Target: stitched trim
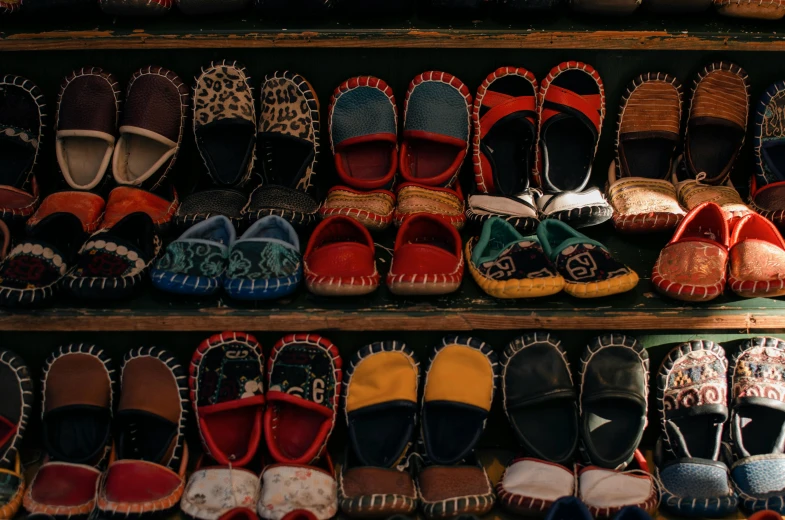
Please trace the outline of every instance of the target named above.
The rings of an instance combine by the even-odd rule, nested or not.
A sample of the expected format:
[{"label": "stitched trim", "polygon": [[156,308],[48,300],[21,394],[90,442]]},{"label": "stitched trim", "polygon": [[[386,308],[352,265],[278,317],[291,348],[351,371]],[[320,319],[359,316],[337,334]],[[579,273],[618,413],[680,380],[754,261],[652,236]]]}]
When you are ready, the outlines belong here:
[{"label": "stitched trim", "polygon": [[[720,7],[737,5],[736,6],[748,5],[746,6],[767,7],[774,7],[776,11],[784,7],[785,7],[785,2],[782,0],[713,0],[713,4]],[[783,501],[783,507],[785,507],[785,501]]]},{"label": "stitched trim", "polygon": [[524,236],[534,231],[540,223],[539,219],[535,217],[518,217],[506,215],[487,212],[480,213],[473,210],[471,206],[467,203],[465,213],[466,220],[471,223],[481,225],[488,220],[495,217],[504,220],[509,223]]},{"label": "stitched trim", "polygon": [[33,478],[25,493],[23,501],[24,508],[29,512],[34,513],[51,515],[60,518],[82,517],[92,512],[95,507],[96,500],[102,481],[99,470],[90,466],[61,462],[54,462],[60,466],[69,466],[85,468],[93,471],[99,475],[96,479],[94,496],[85,503],[69,506],[64,506],[50,505],[37,502],[32,498],[32,492],[36,481],[40,472],[40,469]]},{"label": "stitched trim", "polygon": [[36,84],[30,80],[19,76],[7,74],[0,79],[0,90],[4,86],[10,86],[20,88],[28,94],[37,107],[39,124],[36,138],[38,142],[33,162],[25,176],[23,182],[19,188],[24,189],[32,176],[37,165],[42,143],[44,131],[46,114],[45,113],[46,106],[43,94]]},{"label": "stitched trim", "polygon": [[663,212],[653,212],[655,213],[624,214],[614,213],[612,216],[614,226],[618,231],[627,232],[660,231],[673,229],[680,223],[684,216],[679,214]]},{"label": "stitched trim", "polygon": [[10,350],[0,349],[0,364],[6,365],[13,373],[16,378],[20,393],[20,402],[19,404],[20,416],[14,436],[0,459],[0,466],[4,466],[13,462],[17,456],[19,443],[27,426],[29,417],[34,400],[33,391],[33,384],[29,374],[28,369],[23,360]]},{"label": "stitched trim", "polygon": [[654,479],[655,478],[648,474],[646,478],[650,481],[650,493],[644,502],[636,504],[628,504],[611,507],[600,507],[592,506],[587,504],[587,507],[593,518],[613,518],[622,508],[629,506],[636,506],[648,512],[652,511],[656,508],[660,501],[660,496]]},{"label": "stitched trim", "polygon": [[[717,297],[722,293],[726,284],[727,276],[727,269],[723,270],[721,280],[713,285],[703,286],[673,282],[668,281],[660,271],[659,265],[662,254],[660,254],[652,270],[652,276],[651,280],[655,287],[661,292],[674,298],[686,301],[707,301]],[[690,299],[681,298],[683,294]]]},{"label": "stitched trim", "polygon": [[[38,206],[40,198],[37,181],[35,175],[31,175],[31,191],[29,194],[33,197],[31,201],[28,205],[18,208],[0,208],[0,218],[5,219],[10,218],[14,220],[19,220],[24,219],[32,215]],[[11,191],[20,192],[23,194],[28,194],[27,192],[10,186],[0,186],[0,190],[5,191]]]},{"label": "stitched trim", "polygon": [[121,101],[120,97],[121,93],[118,82],[112,74],[99,67],[83,67],[75,70],[63,79],[57,98],[56,114],[55,119],[55,131],[59,130],[59,121],[62,99],[68,86],[75,80],[82,77],[91,76],[98,77],[104,80],[111,88],[115,101],[116,112],[113,126],[116,130],[120,117]]},{"label": "stitched trim", "polygon": [[[179,484],[170,494],[160,499],[151,501],[135,502],[115,502],[108,499],[102,486],[98,494],[96,504],[96,508],[102,512],[116,515],[124,514],[126,518],[138,518],[150,513],[160,513],[168,511],[176,507],[179,503],[184,491],[186,483],[182,475],[184,474],[186,468],[180,468],[181,473],[177,473],[169,467],[165,467],[165,470],[175,474],[179,479]],[[115,464],[131,463],[156,464],[151,462],[138,460],[134,461],[117,461]],[[188,455],[187,443],[184,447],[184,456],[183,460],[187,463]],[[111,465],[105,475],[98,481],[104,481],[111,470]]]},{"label": "stitched trim", "polygon": [[[395,99],[392,88],[384,81],[378,78],[371,76],[357,76],[347,80],[337,87],[334,91],[330,101],[328,118],[330,145],[332,153],[335,154],[335,146],[333,140],[333,119],[334,107],[340,97],[349,92],[356,89],[365,87],[374,88],[383,92],[387,97],[393,109],[395,125],[396,131],[398,127],[398,114]],[[397,156],[398,151],[398,143],[395,143],[395,150]]]},{"label": "stitched trim", "polygon": [[764,297],[768,295],[774,296],[785,289],[785,280],[764,281],[739,280],[730,275],[727,282],[733,292],[745,297],[754,297],[759,296]]},{"label": "stitched trim", "polygon": [[394,266],[394,255],[391,263],[386,282],[388,285],[409,283],[412,284],[450,284],[461,283],[464,269],[464,262],[463,251],[461,250],[459,262],[455,269],[451,273],[445,274],[425,274],[413,273],[415,274],[405,273],[397,274],[393,272]]},{"label": "stitched trim", "polygon": [[2,11],[0,14],[12,14],[22,8],[23,2],[22,0],[16,1],[0,1],[0,8]]},{"label": "stitched trim", "polygon": [[485,514],[492,508],[495,503],[496,498],[485,468],[481,468],[486,481],[488,492],[484,494],[463,496],[437,501],[428,501],[422,496],[422,492],[418,490],[423,512],[427,518],[445,518],[454,517],[463,514],[474,514],[480,516]]},{"label": "stitched trim", "polygon": [[681,514],[686,514],[704,516],[720,514],[724,516],[737,508],[738,498],[734,493],[728,496],[712,498],[705,498],[698,502],[695,498],[689,497],[681,497],[672,493],[662,485],[662,480],[660,476],[659,468],[655,466],[655,472],[654,477],[661,486],[661,495],[660,506],[666,508]]}]

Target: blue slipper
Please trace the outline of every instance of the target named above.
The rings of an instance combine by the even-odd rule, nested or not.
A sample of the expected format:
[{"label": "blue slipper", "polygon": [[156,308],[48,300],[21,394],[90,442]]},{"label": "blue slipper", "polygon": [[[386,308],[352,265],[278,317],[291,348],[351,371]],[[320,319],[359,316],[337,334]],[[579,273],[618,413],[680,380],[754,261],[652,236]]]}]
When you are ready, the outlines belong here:
[{"label": "blue slipper", "polygon": [[224,216],[215,216],[199,223],[186,230],[179,238],[167,246],[165,253],[156,263],[150,274],[154,285],[163,291],[187,295],[207,295],[215,293],[220,287],[221,278],[226,268],[230,246],[235,242],[236,232],[229,219]]},{"label": "blue slipper", "polygon": [[262,300],[278,298],[291,294],[296,290],[302,279],[302,265],[299,239],[297,233],[289,222],[278,216],[266,216],[253,224],[232,246],[229,254],[228,265],[223,281],[225,291],[232,298],[248,300]]},{"label": "blue slipper", "polygon": [[593,519],[587,507],[579,498],[572,496],[565,496],[555,501],[548,511],[545,520],[593,520]]}]

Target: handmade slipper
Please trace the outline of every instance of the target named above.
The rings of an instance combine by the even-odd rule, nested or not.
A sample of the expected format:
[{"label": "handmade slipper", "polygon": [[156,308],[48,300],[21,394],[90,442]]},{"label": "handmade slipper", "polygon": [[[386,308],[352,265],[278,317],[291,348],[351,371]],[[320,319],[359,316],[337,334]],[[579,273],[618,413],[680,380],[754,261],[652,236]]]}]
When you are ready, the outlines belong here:
[{"label": "handmade slipper", "polygon": [[[258,518],[255,510],[260,494],[260,481],[258,476],[250,470],[233,466],[229,468],[225,467],[211,467],[198,469],[192,473],[184,490],[180,504],[181,511],[190,518],[198,520],[254,520]],[[247,516],[243,516],[243,512],[247,512]]]},{"label": "handmade slipper", "polygon": [[121,395],[115,417],[115,444],[107,471],[103,477],[96,506],[100,514],[141,517],[163,515],[179,504],[185,485],[184,479],[188,461],[188,448],[184,438],[189,400],[185,371],[175,357],[165,350],[152,347],[141,347],[126,354],[121,370]]},{"label": "handmade slipper", "polygon": [[[496,488],[497,498],[504,509],[515,515],[530,517],[543,516],[560,497],[571,497],[575,495],[576,479],[573,471],[561,465],[533,458],[517,458],[506,469]],[[573,516],[568,520],[574,520]]]},{"label": "handmade slipper", "polygon": [[[158,66],[147,66],[136,71],[128,82],[125,104],[119,130],[120,136],[115,147],[112,165],[114,179],[119,185],[140,187],[147,190],[153,190],[160,187],[173,166],[180,148],[189,106],[189,88],[175,73]],[[171,5],[171,0],[137,0],[149,5],[159,5],[157,1],[164,1]],[[134,4],[126,0],[102,0],[102,4],[108,1]]]},{"label": "handmade slipper", "polygon": [[362,191],[343,186],[335,186],[328,191],[326,198],[319,210],[320,215],[324,218],[335,215],[345,215],[357,220],[370,230],[375,231],[386,229],[392,221],[396,205],[396,198],[392,191],[386,190],[380,190]]},{"label": "handmade slipper", "polygon": [[486,514],[492,509],[496,498],[485,468],[471,457],[461,465],[435,465],[426,467],[420,471],[417,480],[417,484],[424,516],[429,519],[458,518],[476,519]]},{"label": "handmade slipper", "polygon": [[334,469],[328,456],[325,464],[326,468],[296,464],[275,464],[265,467],[261,477],[261,493],[257,508],[258,516],[265,520],[328,520],[336,516],[338,512],[337,485],[334,475]]},{"label": "handmade slipper", "polygon": [[327,339],[315,334],[292,334],[283,337],[277,342],[269,356],[267,368],[268,382],[266,395],[268,404],[264,418],[265,437],[270,455],[278,462],[288,464],[310,464],[317,460],[324,451],[335,422],[341,388],[341,360],[337,347]]},{"label": "handmade slipper", "polygon": [[[375,264],[375,246],[368,230],[355,220],[345,216],[334,216],[326,219],[317,226],[310,238],[304,256],[304,271],[308,290],[320,296],[348,296],[369,294],[378,288],[380,277]],[[340,258],[341,262],[336,262],[336,258]]]},{"label": "handmade slipper", "polygon": [[429,214],[419,214],[406,219],[397,233],[392,260],[387,277],[387,286],[393,294],[404,295],[433,295],[446,294],[456,291],[460,286],[463,276],[464,263],[461,238],[456,228]]},{"label": "handmade slipper", "polygon": [[629,84],[622,98],[616,136],[616,160],[610,166],[607,193],[614,210],[613,221],[616,230],[633,233],[673,230],[686,213],[679,204],[674,186],[670,179],[674,152],[680,138],[679,130],[681,117],[682,95],[681,85],[676,78],[660,73],[647,73],[639,76]]},{"label": "handmade slipper", "polygon": [[77,217],[82,222],[82,228],[85,233],[94,233],[101,225],[105,210],[105,202],[103,198],[95,193],[75,191],[65,191],[54,193],[46,197],[35,212],[26,222],[26,227],[28,234],[33,232],[34,228],[47,217],[59,213],[69,213]]},{"label": "handmade slipper", "polygon": [[658,468],[656,476],[660,480],[662,493],[661,508],[679,516],[724,517],[737,509],[738,498],[731,485],[728,468],[720,459],[723,426],[728,417],[727,398],[727,362],[724,349],[711,341],[697,340],[680,345],[672,350],[661,364],[658,374],[657,399],[662,435],[657,464]]},{"label": "handmade slipper", "polygon": [[489,219],[497,217],[510,223],[519,233],[530,233],[535,230],[539,223],[538,212],[535,202],[533,190],[529,190],[514,196],[479,194],[473,194],[468,196],[465,214],[468,223],[480,227]]},{"label": "handmade slipper", "polygon": [[192,356],[189,378],[190,397],[205,453],[220,465],[238,468],[248,465],[256,454],[262,437],[262,420],[265,401],[263,393],[263,379],[264,361],[261,346],[255,337],[241,332],[226,332],[211,336],[202,342]]},{"label": "handmade slipper", "polygon": [[0,350],[0,382],[7,397],[0,406],[0,518],[13,518],[22,503],[25,481],[21,468],[20,459],[18,451],[29,420],[34,400],[33,391],[33,384],[23,360],[9,350]]},{"label": "handmade slipper", "polygon": [[466,219],[464,212],[464,199],[459,182],[455,184],[453,188],[423,186],[416,183],[404,183],[399,186],[396,196],[397,202],[393,218],[397,226],[401,225],[407,217],[418,214],[429,214],[437,217],[459,230],[463,229]]},{"label": "handmade slipper", "polygon": [[705,202],[688,213],[677,229],[673,237],[661,252],[652,270],[652,283],[659,292],[676,299],[686,301],[710,301],[723,293],[726,282],[729,238],[728,223],[722,210],[718,205],[711,202]]},{"label": "handmade slipper", "polygon": [[131,17],[142,16],[162,16],[168,12],[173,4],[174,0],[100,0],[100,5],[103,12],[113,16],[127,16]]},{"label": "handmade slipper", "polygon": [[38,206],[40,201],[38,187],[35,176],[31,177],[29,192],[24,190],[10,186],[0,185],[0,218],[11,226],[17,222],[23,222],[32,215]]},{"label": "handmade slipper", "polygon": [[672,178],[676,190],[679,202],[688,212],[705,202],[712,202],[720,206],[731,229],[742,217],[755,212],[744,203],[739,193],[728,179],[724,185],[712,185],[704,183],[705,173],[700,173],[696,179],[679,180],[679,174],[675,172]]},{"label": "handmade slipper", "polygon": [[107,200],[102,226],[111,227],[130,214],[141,211],[147,213],[153,221],[159,232],[167,231],[179,204],[178,196],[173,186],[163,186],[152,193],[142,189],[125,186],[116,187],[111,191]]},{"label": "handmade slipper", "polygon": [[[558,338],[549,333],[539,333],[535,332],[516,338],[505,348],[502,358],[502,388],[504,399],[504,409],[518,441],[532,457],[557,464],[569,464],[573,459],[579,439],[577,397],[566,355]],[[532,508],[533,503],[525,507]]]},{"label": "handmade slipper", "polygon": [[771,85],[763,94],[757,104],[755,122],[754,147],[755,173],[751,179],[749,202],[754,210],[771,221],[781,229],[785,228],[785,198],[783,194],[785,183],[785,157],[782,152],[785,148],[785,135],[783,125],[778,116],[785,108],[785,80]]},{"label": "handmade slipper", "polygon": [[350,449],[347,455],[347,463],[342,466],[338,484],[338,493],[341,511],[348,516],[357,517],[402,515],[411,514],[417,506],[417,494],[412,477],[407,471],[398,469],[411,449],[415,429],[418,401],[419,364],[413,352],[404,344],[394,341],[385,341],[366,345],[353,356],[346,373],[343,398],[343,406],[346,416]]},{"label": "handmade slipper", "polygon": [[564,279],[556,270],[545,255],[537,237],[533,235],[524,238],[508,221],[495,217],[486,221],[478,238],[470,238],[467,242],[465,251],[471,275],[484,292],[497,298],[528,298],[548,296],[560,292],[564,287]]},{"label": "handmade slipper", "polygon": [[578,496],[585,503],[594,519],[616,519],[618,514],[626,508],[635,507],[647,513],[653,514],[656,510],[659,503],[659,491],[656,483],[651,474],[644,470],[634,470],[625,472],[593,466],[588,466],[578,471]]},{"label": "handmade slipper", "polygon": [[149,267],[161,250],[161,240],[157,234],[151,219],[146,213],[140,212],[129,215],[111,228],[104,229],[92,235],[78,252],[74,269],[66,275],[64,283],[74,297],[96,299],[112,299],[128,297],[138,290]]},{"label": "handmade slipper", "polygon": [[98,67],[85,67],[74,71],[64,79],[59,91],[55,125],[56,131],[56,154],[59,167],[68,186],[75,190],[96,190],[110,177],[106,175],[114,149],[120,113],[120,99],[121,95],[118,82],[114,76]]},{"label": "handmade slipper", "polygon": [[230,246],[235,242],[236,232],[230,221],[225,216],[215,216],[191,227],[178,238],[167,246],[162,256],[151,269],[151,278],[154,286],[165,291],[179,294],[198,295],[207,295],[215,293],[220,287],[222,275],[226,269]]},{"label": "handmade slipper", "polygon": [[771,20],[777,20],[782,19],[785,14],[785,2],[782,0],[768,0],[764,2],[747,0],[712,0],[718,12],[723,15],[732,17],[756,19]]},{"label": "handmade slipper", "polygon": [[535,199],[541,219],[553,219],[562,221],[575,228],[580,228],[598,225],[612,218],[613,209],[600,189],[596,187],[590,187],[581,192],[563,192],[555,194],[542,194]]},{"label": "handmade slipper", "polygon": [[638,284],[638,276],[633,270],[614,259],[609,250],[602,244],[583,235],[561,221],[549,219],[541,223],[537,230],[537,236],[545,253],[557,270],[565,279],[565,292],[579,298],[592,298],[617,294],[632,290]]},{"label": "handmade slipper", "polygon": [[577,496],[565,496],[560,498],[553,503],[545,516],[545,520],[593,520],[592,516],[585,504]]},{"label": "handmade slipper", "polygon": [[742,297],[775,297],[785,295],[785,279],[781,274],[785,269],[785,241],[778,230],[770,221],[759,215],[753,213],[744,217],[735,225],[730,239],[729,258],[729,285],[732,291]]},{"label": "handmade slipper", "polygon": [[[585,349],[581,360],[580,377],[581,383],[579,395],[581,440],[580,448],[586,462],[592,465],[613,470],[623,470],[632,462],[641,440],[647,423],[649,360],[646,350],[635,338],[621,334],[607,334],[592,339]],[[612,516],[613,512],[606,511],[603,516]],[[632,502],[620,505],[635,505],[639,503]]]},{"label": "handmade slipper", "polygon": [[60,289],[60,283],[73,265],[79,245],[84,242],[82,224],[77,217],[69,213],[55,213],[38,223],[28,238],[14,247],[7,257],[0,262],[0,306],[25,306],[43,304],[51,301],[56,291]]}]

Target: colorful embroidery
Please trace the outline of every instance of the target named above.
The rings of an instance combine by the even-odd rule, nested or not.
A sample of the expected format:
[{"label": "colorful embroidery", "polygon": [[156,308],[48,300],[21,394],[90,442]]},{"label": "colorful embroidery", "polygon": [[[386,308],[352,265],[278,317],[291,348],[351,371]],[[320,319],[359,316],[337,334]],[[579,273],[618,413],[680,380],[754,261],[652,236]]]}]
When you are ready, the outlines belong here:
[{"label": "colorful embroidery", "polygon": [[598,247],[592,244],[586,243],[567,247],[558,255],[557,262],[558,269],[569,282],[581,282],[605,280],[629,274],[631,270],[614,259],[607,250]]},{"label": "colorful embroidery", "polygon": [[289,344],[279,352],[272,367],[272,372],[269,377],[270,383],[269,391],[280,391],[306,399],[323,406],[333,409],[335,403],[330,397],[335,395],[336,384],[333,367],[333,360],[328,353],[321,349],[303,345]]},{"label": "colorful embroidery", "polygon": [[300,265],[300,258],[298,253],[291,248],[274,242],[245,242],[235,246],[230,254],[226,273],[228,278],[246,278],[250,279],[269,278],[278,278],[291,276],[298,272]]},{"label": "colorful embroidery", "polygon": [[727,382],[726,378],[727,364],[726,359],[709,350],[695,350],[678,359],[669,373],[663,401],[665,411],[711,404],[727,404]]},{"label": "colorful embroidery", "polygon": [[156,265],[157,269],[181,274],[214,277],[220,276],[225,271],[225,260],[226,250],[211,244],[176,241],[168,246],[166,252]]},{"label": "colorful embroidery", "polygon": [[[483,262],[479,267],[480,272],[487,277],[498,280],[529,278],[542,278],[553,277],[557,275],[547,260],[539,243],[532,241],[521,241],[509,247],[497,256],[494,260]],[[490,243],[490,249],[501,249],[505,245],[493,238]]]}]

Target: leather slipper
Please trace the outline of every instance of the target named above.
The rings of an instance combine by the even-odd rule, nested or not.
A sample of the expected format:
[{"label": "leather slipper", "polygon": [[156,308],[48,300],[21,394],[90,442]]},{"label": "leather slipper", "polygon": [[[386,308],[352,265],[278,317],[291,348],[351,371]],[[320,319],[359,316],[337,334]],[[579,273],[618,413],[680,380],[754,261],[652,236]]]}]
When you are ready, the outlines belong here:
[{"label": "leather slipper", "polygon": [[32,382],[25,364],[16,354],[8,350],[0,350],[0,380],[7,398],[0,407],[0,492],[3,496],[0,500],[0,518],[13,518],[22,504],[25,487],[25,479],[22,470],[18,450],[28,423],[34,399]]},{"label": "leather slipper", "polygon": [[469,456],[461,465],[436,465],[428,466],[421,470],[418,476],[417,481],[424,516],[429,519],[442,518],[463,518],[476,519],[486,514],[492,509],[496,499],[494,491],[484,467],[473,456]]},{"label": "leather slipper", "polygon": [[785,241],[775,226],[768,220],[758,214],[751,214],[744,217],[735,225],[730,239],[729,260],[729,275],[728,284],[733,292],[744,297],[775,297],[785,295],[785,279],[782,275],[785,265]]},{"label": "leather slipper", "polygon": [[357,220],[370,230],[375,231],[386,229],[392,223],[396,204],[396,197],[394,193],[388,190],[375,190],[367,191],[357,190],[344,186],[335,186],[329,189],[325,200],[319,208],[320,215],[324,218],[335,215],[345,215]]},{"label": "leather slipper", "polygon": [[164,232],[168,230],[179,204],[178,194],[172,185],[165,184],[153,192],[129,186],[119,186],[111,191],[108,198],[102,223],[102,227],[111,227],[130,214],[141,211],[147,213],[153,221],[159,232]]},{"label": "leather slipper", "polygon": [[765,2],[746,0],[713,0],[713,4],[716,6],[718,13],[731,17],[768,20],[777,20],[782,19],[785,14],[785,2],[782,0],[769,0]]},{"label": "leather slipper", "polygon": [[402,225],[405,219],[416,214],[429,214],[437,217],[459,230],[463,229],[466,219],[464,212],[464,198],[461,190],[460,183],[455,183],[453,188],[424,186],[417,183],[404,183],[399,186],[396,194],[397,204],[393,216],[396,226]]},{"label": "leather slipper", "polygon": [[755,211],[771,221],[781,229],[785,226],[785,198],[783,194],[785,185],[785,161],[781,155],[785,141],[785,136],[781,130],[782,124],[778,116],[785,108],[785,80],[771,85],[762,95],[757,104],[754,131],[754,146],[755,172],[751,180],[749,203]]},{"label": "leather slipper", "polygon": [[[594,466],[588,466],[581,469],[578,473],[578,496],[585,503],[593,518],[600,520],[605,519],[618,519],[620,513],[627,508],[636,508],[644,512],[647,518],[651,518],[648,514],[654,514],[659,503],[659,490],[656,482],[652,475],[645,470],[620,471]],[[637,452],[636,456],[640,456],[644,461],[642,453]]]},{"label": "leather slipper", "polygon": [[77,217],[82,222],[82,228],[85,233],[94,233],[101,226],[105,211],[105,202],[103,198],[95,193],[80,191],[64,191],[54,193],[46,197],[35,212],[26,222],[26,227],[28,234],[32,233],[36,226],[47,217],[59,213],[69,213]]}]

